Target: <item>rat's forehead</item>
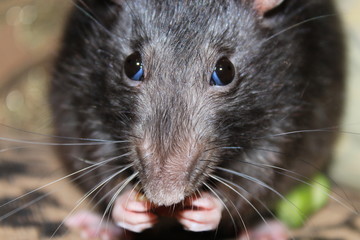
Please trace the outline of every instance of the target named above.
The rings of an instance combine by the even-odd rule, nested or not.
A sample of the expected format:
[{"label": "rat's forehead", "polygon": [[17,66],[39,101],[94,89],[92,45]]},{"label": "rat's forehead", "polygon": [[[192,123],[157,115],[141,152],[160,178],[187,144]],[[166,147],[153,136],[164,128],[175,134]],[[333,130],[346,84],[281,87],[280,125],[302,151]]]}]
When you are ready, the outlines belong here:
[{"label": "rat's forehead", "polygon": [[146,1],[134,0],[126,0],[118,21],[117,33],[115,34],[117,45],[125,50],[124,56],[128,56],[135,51],[141,52],[144,64],[150,66],[154,69],[158,68],[162,65],[172,69],[178,69],[178,66],[186,66],[186,70],[193,72],[198,68],[212,70],[217,60],[222,56],[226,56],[231,59],[235,57],[241,60],[256,44],[257,33],[254,29],[254,17],[248,6],[239,3],[243,1],[228,0],[224,3],[219,1],[206,1],[202,0],[194,1],[172,1],[168,0],[160,1],[150,0]]},{"label": "rat's forehead", "polygon": [[241,1],[204,1],[200,0],[194,1],[172,1],[168,0],[162,1],[135,1],[137,0],[126,3],[127,12],[132,21],[132,29],[135,34],[145,34],[149,37],[157,37],[164,35],[175,36],[179,38],[193,38],[199,35],[205,36],[208,35],[225,37],[231,33],[240,29],[249,22],[248,16],[249,12],[245,4],[240,4]]}]

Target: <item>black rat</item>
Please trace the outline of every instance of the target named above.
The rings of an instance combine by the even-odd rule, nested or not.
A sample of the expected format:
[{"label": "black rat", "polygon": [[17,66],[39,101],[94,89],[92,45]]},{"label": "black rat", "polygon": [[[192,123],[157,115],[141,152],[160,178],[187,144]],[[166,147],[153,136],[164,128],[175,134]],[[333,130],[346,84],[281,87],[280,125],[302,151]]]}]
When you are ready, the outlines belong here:
[{"label": "black rat", "polygon": [[[58,151],[66,167],[72,172],[79,171],[78,183],[84,190],[98,192],[95,197],[103,206],[102,211],[111,216],[114,225],[101,224],[108,221],[89,212],[76,214],[67,221],[68,226],[81,228],[88,238],[98,235],[114,239],[123,234],[123,229],[139,233],[124,236],[149,238],[147,233],[159,240],[161,235],[175,236],[165,225],[172,220],[185,229],[188,238],[218,238],[236,236],[240,239],[250,238],[285,239],[287,234],[281,226],[266,222],[268,230],[245,231],[255,223],[262,223],[262,216],[268,214],[268,208],[297,183],[296,176],[310,178],[318,171],[325,169],[330,159],[336,133],[320,129],[338,126],[342,110],[344,82],[344,46],[340,23],[333,2],[329,0],[239,0],[217,1],[94,0],[82,1],[78,0],[69,18],[60,52],[56,61],[50,94],[55,130],[58,136],[83,140],[82,144],[59,147]],[[208,232],[199,236],[194,232]]]}]

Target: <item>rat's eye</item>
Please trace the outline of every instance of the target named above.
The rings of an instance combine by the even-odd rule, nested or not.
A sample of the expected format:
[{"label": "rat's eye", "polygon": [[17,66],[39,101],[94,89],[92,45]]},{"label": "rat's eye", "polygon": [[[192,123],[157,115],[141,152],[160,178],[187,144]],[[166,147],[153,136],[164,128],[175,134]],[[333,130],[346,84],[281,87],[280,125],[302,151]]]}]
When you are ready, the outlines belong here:
[{"label": "rat's eye", "polygon": [[235,76],[235,70],[234,66],[231,61],[227,58],[226,57],[222,57],[222,58],[218,60],[215,66],[215,68],[211,76],[210,83],[210,85],[223,86],[227,85],[232,82]]},{"label": "rat's eye", "polygon": [[142,61],[141,56],[139,52],[134,52],[126,58],[124,64],[124,68],[126,76],[132,80],[137,81],[142,81],[144,77],[144,73]]}]

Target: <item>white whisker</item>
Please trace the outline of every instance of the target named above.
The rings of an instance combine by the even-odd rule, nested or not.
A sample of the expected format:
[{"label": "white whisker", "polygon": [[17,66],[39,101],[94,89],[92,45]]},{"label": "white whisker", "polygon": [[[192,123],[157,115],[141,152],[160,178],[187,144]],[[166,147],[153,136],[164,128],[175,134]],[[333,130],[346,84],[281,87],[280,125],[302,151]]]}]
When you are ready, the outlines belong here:
[{"label": "white whisker", "polygon": [[[266,167],[276,169],[293,174],[296,176],[292,176],[288,174],[283,173],[279,171],[274,171],[277,173],[290,178],[308,186],[312,188],[313,188],[317,187],[313,185],[315,184],[319,184],[318,185],[324,188],[325,190],[321,189],[321,192],[326,195],[330,198],[338,203],[346,209],[355,214],[359,214],[354,208],[349,206],[341,201],[340,199],[347,201],[344,197],[337,193],[333,193],[340,198],[335,197],[333,194],[327,192],[326,190],[331,191],[331,188],[324,185],[318,182],[314,181],[314,184],[307,182],[312,180],[311,179],[307,177],[293,171],[283,168],[266,164],[257,163],[253,163],[244,161],[240,161],[243,163],[249,164],[254,166],[266,168]],[[304,179],[302,179],[298,178],[300,177]],[[309,180],[308,181],[304,181],[307,180]]]},{"label": "white whisker", "polygon": [[27,196],[33,193],[43,189],[54,184],[78,174],[93,168],[95,168],[90,171],[94,170],[99,167],[102,166],[108,162],[118,159],[125,155],[126,154],[108,159],[97,163],[90,166],[86,167],[74,172],[67,175],[56,180],[46,184],[33,190],[26,193],[9,201],[8,202],[1,205],[0,204],[0,208],[1,208],[9,204]]},{"label": "white whisker", "polygon": [[283,195],[279,192],[264,182],[258,179],[248,175],[241,173],[237,172],[233,170],[220,167],[216,167],[216,169],[226,172],[227,172],[240,177],[258,184],[258,185],[262,186],[271,191],[290,204],[297,210],[299,214],[303,217],[305,216],[303,212],[294,204],[290,201]]},{"label": "white whisker", "polygon": [[209,189],[220,201],[228,213],[230,217],[232,222],[235,229],[235,232],[237,232],[237,229],[235,221],[229,209],[226,205],[225,203],[220,197],[209,185],[204,182],[203,181],[203,185]]},{"label": "white whisker", "polygon": [[75,211],[87,198],[101,187],[112,180],[113,178],[131,167],[132,167],[132,165],[128,165],[128,166],[117,172],[109,177],[98,184],[85,194],[82,198],[78,200],[75,206],[70,212],[64,219],[54,232],[51,237],[51,239],[52,239],[60,228],[68,219]]},{"label": "white whisker", "polygon": [[99,139],[91,138],[72,137],[65,136],[61,136],[48,134],[44,134],[36,132],[30,131],[23,129],[18,128],[1,123],[0,122],[0,126],[7,128],[23,133],[25,133],[37,136],[47,137],[53,139],[57,139],[76,140],[80,141],[97,142],[112,142],[112,140]]},{"label": "white whisker", "polygon": [[[217,180],[222,183],[236,193],[250,205],[257,213],[265,224],[269,227],[270,227],[262,215],[256,208],[248,199],[235,189],[233,187],[229,186],[229,184],[240,189],[241,190],[246,192],[249,193],[248,191],[239,185],[228,180],[218,176],[210,175],[210,177],[212,177],[219,178],[215,180]],[[257,200],[264,208],[267,212],[269,212],[272,217],[280,221],[272,211],[258,198],[254,196],[253,196],[255,200]],[[295,239],[290,231],[288,231],[289,234],[293,240]]]},{"label": "white whisker", "polygon": [[[244,227],[245,233],[247,237],[248,240],[250,240],[250,238],[249,233],[244,220],[239,211],[233,202],[234,201],[232,201],[229,199],[230,202],[233,206],[237,213],[237,215],[238,215],[243,227]],[[218,180],[217,180],[215,175],[209,174],[211,175],[207,175],[217,181],[220,181]],[[242,197],[241,194],[240,196]]]},{"label": "white whisker", "polygon": [[0,222],[18,212],[32,205],[33,204],[34,204],[44,198],[52,194],[52,192],[51,192],[44,194],[34,199],[29,202],[28,202],[20,207],[17,208],[12,211],[11,211],[0,217]]},{"label": "white whisker", "polygon": [[258,210],[245,196],[235,189],[228,184],[219,177],[217,177],[213,175],[209,175],[210,177],[223,184],[230,189],[240,196],[243,199],[253,208],[260,217],[265,224],[269,227],[267,222],[260,212]]},{"label": "white whisker", "polygon": [[310,18],[295,24],[276,33],[271,36],[263,41],[266,42],[276,37],[277,36],[282,34],[288,31],[306,23],[321,19],[325,18],[332,17],[336,16],[336,14],[328,14],[326,15],[318,16]]},{"label": "white whisker", "polygon": [[105,216],[109,211],[111,207],[114,203],[116,199],[120,194],[123,189],[139,174],[139,172],[135,172],[135,173],[128,177],[126,181],[124,183],[115,193],[108,204],[108,205],[105,210],[100,222],[100,226],[103,221]]},{"label": "white whisker", "polygon": [[127,141],[102,141],[102,140],[94,142],[90,142],[70,143],[66,143],[46,142],[41,142],[37,141],[25,140],[16,139],[12,138],[0,137],[0,140],[7,142],[21,143],[24,144],[34,145],[53,146],[83,146],[102,145],[111,144],[129,142]]}]

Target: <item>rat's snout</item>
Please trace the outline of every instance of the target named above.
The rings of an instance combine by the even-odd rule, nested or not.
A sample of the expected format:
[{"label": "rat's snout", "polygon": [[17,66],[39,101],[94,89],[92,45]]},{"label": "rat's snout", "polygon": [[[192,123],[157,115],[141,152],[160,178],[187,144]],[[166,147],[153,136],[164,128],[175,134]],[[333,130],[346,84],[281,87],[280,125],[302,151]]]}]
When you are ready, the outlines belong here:
[{"label": "rat's snout", "polygon": [[150,176],[147,178],[143,188],[146,196],[150,201],[157,205],[162,206],[169,206],[180,202],[185,199],[186,195],[186,186],[187,184],[182,175],[184,175],[182,172],[179,176],[175,176],[175,174],[170,173],[166,170],[160,173],[152,173],[148,172]]},{"label": "rat's snout", "polygon": [[[208,159],[209,151],[203,151],[207,148],[212,148],[209,144],[209,135],[211,132],[209,124],[204,124],[204,122],[212,122],[210,118],[212,111],[207,108],[208,104],[204,104],[204,96],[200,94],[201,89],[194,90],[195,86],[185,88],[173,79],[168,79],[168,82],[161,81],[155,78],[147,83],[146,88],[140,88],[141,92],[138,96],[139,101],[137,110],[138,116],[133,135],[138,137],[133,142],[137,154],[135,163],[135,167],[138,172],[143,190],[147,198],[155,204],[168,206],[173,204],[177,204],[196,191],[204,177],[204,171],[206,162],[199,159]],[[151,92],[147,90],[156,86],[150,85],[158,82],[160,84],[156,85],[157,93]]]},{"label": "rat's snout", "polygon": [[167,206],[179,203],[187,196],[193,193],[194,185],[193,181],[195,173],[195,170],[200,154],[199,148],[189,147],[191,146],[189,142],[181,144],[172,142],[177,145],[176,149],[166,149],[164,144],[156,144],[147,138],[138,149],[140,174],[140,178],[143,188],[145,194],[148,199],[155,204],[160,206],[162,205]]}]

